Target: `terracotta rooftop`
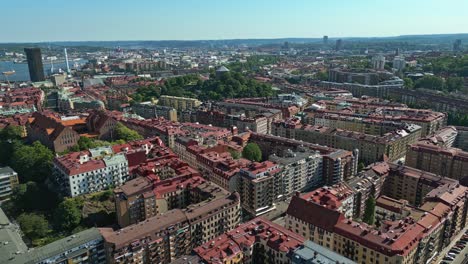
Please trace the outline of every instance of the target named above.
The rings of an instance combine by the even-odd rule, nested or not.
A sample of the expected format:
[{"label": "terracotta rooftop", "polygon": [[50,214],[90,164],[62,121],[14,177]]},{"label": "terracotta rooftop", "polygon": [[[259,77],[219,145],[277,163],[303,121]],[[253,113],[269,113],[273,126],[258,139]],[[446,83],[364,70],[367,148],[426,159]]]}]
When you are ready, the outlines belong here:
[{"label": "terracotta rooftop", "polygon": [[256,218],[241,225],[235,229],[212,240],[194,249],[194,252],[208,263],[224,263],[237,255],[242,249],[247,248],[252,249],[253,245],[260,241],[264,241],[268,248],[274,251],[286,254],[291,252],[302,245],[306,241],[303,237],[292,232],[279,225],[262,218]]}]

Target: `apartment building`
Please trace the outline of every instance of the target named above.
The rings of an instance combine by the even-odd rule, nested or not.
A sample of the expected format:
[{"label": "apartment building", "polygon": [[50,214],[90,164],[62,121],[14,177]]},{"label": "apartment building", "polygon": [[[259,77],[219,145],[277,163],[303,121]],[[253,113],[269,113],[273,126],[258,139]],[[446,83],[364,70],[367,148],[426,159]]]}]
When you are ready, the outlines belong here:
[{"label": "apartment building", "polygon": [[0,168],[0,201],[4,200],[9,198],[9,197],[12,193],[14,188],[19,185],[18,175],[14,170],[7,166],[8,167],[4,167]]},{"label": "apartment building", "polygon": [[467,179],[468,175],[468,153],[460,149],[452,147],[456,139],[457,132],[455,128],[451,127],[447,127],[438,132],[431,137],[424,138],[409,146],[408,147],[405,163],[409,166],[443,176],[459,180]]},{"label": "apartment building", "polygon": [[407,129],[407,124],[399,122],[379,120],[374,120],[370,118],[366,118],[350,116],[342,116],[338,114],[316,114],[312,116],[308,116],[308,123],[313,125],[345,130],[358,132],[371,135],[380,136],[393,131],[400,129]]},{"label": "apartment building", "polygon": [[[196,155],[196,168],[199,169],[203,176],[213,182],[219,185],[223,188],[232,192],[238,190],[238,182],[239,178],[238,173],[242,167],[247,167],[251,163],[250,161],[242,158],[234,159],[228,149],[229,148],[222,148],[222,144],[217,146],[200,151]],[[195,148],[190,148],[189,151],[193,150]]]},{"label": "apartment building", "polygon": [[293,197],[286,213],[285,227],[320,245],[325,247],[358,263],[428,263],[436,256],[434,252],[438,252],[449,244],[451,238],[460,232],[461,228],[465,226],[466,218],[466,210],[460,208],[465,208],[467,188],[456,184],[448,183],[434,189],[425,196],[424,203],[418,208],[409,208],[407,213],[402,214],[400,218],[396,215],[392,218],[380,222],[379,227],[371,226],[364,223],[346,219],[345,215],[332,206],[320,204],[304,195]]},{"label": "apartment building", "polygon": [[167,120],[174,121],[178,121],[177,116],[177,111],[175,108],[171,107],[163,106],[155,104],[151,102],[141,102],[143,103],[134,104],[132,107],[133,112],[138,115],[144,118],[149,119],[161,117],[163,117]]},{"label": "apartment building", "polygon": [[214,200],[209,199],[197,204],[191,205],[184,209],[176,209],[170,210],[163,214],[157,215],[140,222],[115,231],[109,228],[102,228],[101,232],[104,237],[108,263],[168,263],[190,253],[192,249],[234,228],[240,221],[240,198],[237,192]]},{"label": "apartment building", "polygon": [[421,205],[423,203],[425,196],[433,190],[445,184],[458,184],[457,180],[444,177],[410,167],[389,163],[389,173],[382,187],[382,194],[397,199],[402,199],[406,200],[411,204],[417,206]]},{"label": "apartment building", "polygon": [[410,216],[412,211],[417,209],[411,206],[410,206],[408,201],[403,199],[398,200],[384,195],[382,195],[376,199],[375,214],[375,218],[376,222],[380,222],[388,220],[401,219]]},{"label": "apartment building", "polygon": [[278,175],[279,180],[278,189],[278,196],[289,196],[298,191],[310,190],[323,185],[324,184],[323,173],[323,156],[317,151],[313,151],[309,149],[301,148],[297,151],[294,151],[290,149],[285,151],[281,156],[274,154],[270,155],[269,160],[280,165],[281,170]]},{"label": "apartment building", "polygon": [[275,205],[274,203],[278,198],[279,181],[277,175],[280,173],[281,169],[279,165],[270,161],[265,161],[261,163],[255,162],[244,168],[239,171],[239,185],[238,189],[242,200],[242,208],[250,215],[255,217],[275,209]]},{"label": "apartment building", "polygon": [[42,111],[42,104],[45,97],[45,93],[41,89],[33,87],[21,87],[19,88],[15,88],[13,89],[7,88],[0,90],[0,115],[5,116],[10,116],[20,114],[32,113],[36,111]]},{"label": "apartment building", "polygon": [[302,237],[277,224],[261,218],[256,218],[252,220],[242,224],[233,230],[215,238],[194,249],[195,254],[199,256],[204,263],[212,264],[219,263],[291,263],[290,255],[304,244],[305,239]]},{"label": "apartment building", "polygon": [[26,252],[22,252],[16,255],[6,263],[17,264],[32,263],[36,264],[45,263],[57,263],[96,264],[102,264],[107,263],[106,258],[106,254],[104,250],[104,242],[103,237],[97,228],[91,228],[53,242],[41,247],[30,249]]},{"label": "apartment building", "polygon": [[342,183],[332,186],[325,186],[317,189],[313,191],[302,195],[301,198],[305,200],[312,201],[320,205],[337,211],[343,214],[347,218],[353,218],[354,200],[354,191],[346,183]]},{"label": "apartment building", "polygon": [[274,110],[280,110],[282,114],[282,117],[287,118],[294,116],[306,107],[308,100],[301,96],[293,93],[291,94],[278,94],[277,97],[272,97],[264,98],[266,97],[246,98],[227,99],[217,105],[221,108],[224,103],[228,103],[227,106],[232,110],[239,111],[243,108],[247,113],[254,114],[261,114],[261,112],[268,113],[278,113]]},{"label": "apartment building", "polygon": [[458,126],[454,128],[457,130],[457,133],[454,144],[450,147],[454,147],[459,148],[465,151],[468,151],[468,128],[466,127],[462,127]]},{"label": "apartment building", "polygon": [[394,161],[404,156],[406,152],[406,146],[415,142],[421,135],[421,128],[416,125],[408,125],[403,129],[399,129],[379,136],[369,135],[363,133],[320,126],[302,125],[299,119],[291,119],[274,123],[272,130],[273,135],[299,140],[351,151],[359,150],[359,160],[367,164],[369,164],[386,159]]},{"label": "apartment building", "polygon": [[201,143],[211,140],[229,140],[232,136],[232,131],[227,129],[213,126],[194,123],[181,123],[167,120],[163,118],[156,118],[154,119],[143,120],[131,119],[124,119],[120,120],[121,123],[145,137],[152,137],[157,136],[161,138],[165,144],[172,149],[174,149],[176,138],[181,136],[190,137]]},{"label": "apartment building", "polygon": [[53,171],[56,187],[66,195],[73,197],[106,189],[112,187],[121,185],[132,178],[131,170],[141,163],[146,162],[152,152],[157,158],[158,154],[167,155],[168,152],[159,153],[163,145],[159,138],[148,138],[148,139],[131,142],[121,145],[101,147],[78,152],[71,153],[53,158]]},{"label": "apartment building", "polygon": [[191,204],[195,204],[208,199],[217,199],[223,196],[228,196],[229,192],[212,183],[208,182],[195,174],[188,174],[161,181],[156,181],[143,177],[139,177],[130,181],[114,190],[117,215],[117,219],[120,227],[123,227],[143,221],[149,218],[166,212],[175,209],[183,209],[187,207]]},{"label": "apartment building", "polygon": [[181,111],[198,107],[201,105],[201,101],[198,100],[193,98],[179,97],[164,95],[163,95],[159,98],[158,103],[159,105],[164,106],[175,108],[177,111]]},{"label": "apartment building", "polygon": [[268,118],[262,115],[259,115],[251,117],[246,117],[243,115],[230,115],[220,111],[214,110],[200,110],[192,111],[184,113],[184,121],[191,122],[198,122],[202,124],[229,128],[236,127],[239,132],[252,131],[258,133],[265,134],[269,133]]},{"label": "apartment building", "polygon": [[262,151],[263,159],[268,159],[270,155],[274,154],[280,157],[289,151],[298,152],[308,151],[319,152],[322,157],[322,179],[324,184],[333,185],[351,178],[356,174],[359,154],[358,150],[348,151],[302,141],[288,138],[262,134],[254,133],[250,133],[245,135],[240,135],[233,138],[239,145],[244,145],[248,142],[256,143]]},{"label": "apartment building", "polygon": [[344,89],[352,93],[352,95],[356,97],[365,96],[373,96],[383,98],[389,97],[388,96],[397,89],[403,89],[403,85],[404,85],[403,81],[396,80],[394,83],[370,84],[352,83],[346,82],[342,83],[338,82],[320,82],[320,86],[326,88]]},{"label": "apartment building", "polygon": [[214,103],[213,108],[227,114],[231,116],[242,116],[248,119],[254,119],[258,117],[265,117],[267,122],[267,134],[271,129],[271,125],[274,121],[281,120],[285,117],[293,116],[300,111],[298,107],[294,106],[284,107],[280,106],[276,106],[269,104],[261,102],[255,102],[247,101],[240,99],[230,99],[222,102]]},{"label": "apartment building", "polygon": [[[413,124],[421,127],[421,136],[427,136],[431,135],[443,127],[447,124],[447,118],[446,114],[424,109],[414,109],[406,107],[371,107],[362,111],[363,105],[358,105],[350,110],[347,106],[341,110],[316,109],[308,112],[306,119],[309,124],[326,126],[377,135],[382,135],[392,130],[404,128],[404,124]],[[322,103],[326,106],[328,102]]]},{"label": "apartment building", "polygon": [[371,196],[378,197],[381,195],[383,185],[390,172],[390,167],[388,163],[384,162],[380,162],[371,165],[354,177],[354,178],[347,181],[348,186],[350,186],[354,193],[354,199],[353,218],[362,218],[365,210],[366,204],[367,199]]}]

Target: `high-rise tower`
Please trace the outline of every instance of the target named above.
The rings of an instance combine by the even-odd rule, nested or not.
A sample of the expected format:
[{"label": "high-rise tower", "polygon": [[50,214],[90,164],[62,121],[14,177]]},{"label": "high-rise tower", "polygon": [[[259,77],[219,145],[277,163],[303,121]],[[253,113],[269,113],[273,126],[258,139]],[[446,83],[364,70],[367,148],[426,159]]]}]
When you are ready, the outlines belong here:
[{"label": "high-rise tower", "polygon": [[30,77],[31,81],[34,82],[44,81],[45,80],[44,71],[42,60],[41,52],[40,48],[25,48],[24,50],[26,54],[28,65]]}]

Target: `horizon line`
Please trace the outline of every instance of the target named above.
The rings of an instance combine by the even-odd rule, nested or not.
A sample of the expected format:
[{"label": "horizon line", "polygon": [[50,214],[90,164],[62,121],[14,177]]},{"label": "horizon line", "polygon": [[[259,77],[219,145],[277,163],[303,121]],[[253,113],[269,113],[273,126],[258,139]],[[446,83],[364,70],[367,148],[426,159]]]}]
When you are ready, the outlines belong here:
[{"label": "horizon line", "polygon": [[145,41],[152,41],[156,42],[171,41],[187,42],[194,41],[221,41],[244,40],[269,40],[296,39],[300,39],[321,40],[324,36],[328,36],[328,39],[365,39],[391,38],[405,37],[410,36],[439,36],[462,35],[468,35],[468,32],[464,33],[443,33],[421,34],[390,35],[388,36],[366,36],[368,37],[360,36],[336,37],[331,37],[327,35],[323,35],[322,37],[288,37],[266,38],[245,38],[207,39],[159,39],[161,40],[153,39],[145,39],[111,40],[58,40],[48,41],[44,40],[40,41],[12,41],[4,42],[0,41],[0,44],[34,44],[47,43],[70,42],[116,42]]}]

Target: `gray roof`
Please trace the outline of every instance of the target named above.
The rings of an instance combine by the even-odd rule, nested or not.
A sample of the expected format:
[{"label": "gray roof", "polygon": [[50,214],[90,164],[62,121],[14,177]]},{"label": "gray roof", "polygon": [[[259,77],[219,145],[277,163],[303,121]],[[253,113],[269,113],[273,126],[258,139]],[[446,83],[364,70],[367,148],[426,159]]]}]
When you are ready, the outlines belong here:
[{"label": "gray roof", "polygon": [[98,78],[94,78],[92,79],[85,79],[83,82],[83,87],[86,88],[91,86],[100,85],[104,85],[104,83],[102,79]]},{"label": "gray roof", "polygon": [[[27,264],[38,263],[46,259],[58,256],[68,251],[86,243],[95,240],[102,240],[102,236],[97,228],[91,228],[68,237],[58,240],[39,248],[30,249],[27,253],[18,255],[14,260],[10,260],[10,264]],[[73,252],[69,252],[68,254],[72,254],[82,252],[78,249]]]},{"label": "gray roof", "polygon": [[334,264],[338,263],[347,264],[354,264],[357,263],[324,247],[317,244],[309,240],[304,242],[304,246],[295,250],[291,258],[293,264],[313,264],[317,263],[326,264]]},{"label": "gray roof", "polygon": [[230,70],[224,66],[219,67],[216,71],[217,72],[229,72]]},{"label": "gray roof", "polygon": [[27,247],[23,241],[20,234],[19,228],[15,225],[10,222],[5,214],[0,207],[0,263],[9,263],[11,259],[18,255],[27,251]]},{"label": "gray roof", "polygon": [[13,169],[7,166],[8,167],[4,167],[0,168],[0,175],[11,175],[16,173]]},{"label": "gray roof", "polygon": [[118,153],[120,154],[117,154],[109,156],[105,156],[103,159],[104,163],[105,163],[106,167],[115,166],[125,163],[127,163],[127,160],[124,154],[122,153]]}]

